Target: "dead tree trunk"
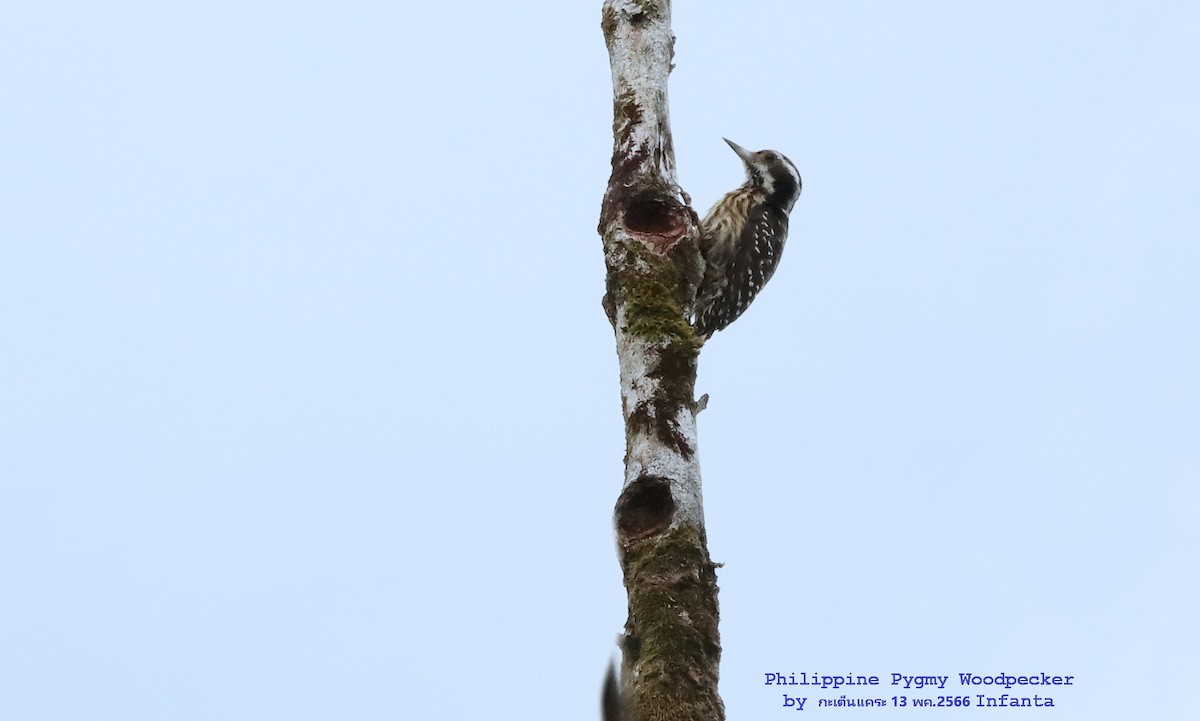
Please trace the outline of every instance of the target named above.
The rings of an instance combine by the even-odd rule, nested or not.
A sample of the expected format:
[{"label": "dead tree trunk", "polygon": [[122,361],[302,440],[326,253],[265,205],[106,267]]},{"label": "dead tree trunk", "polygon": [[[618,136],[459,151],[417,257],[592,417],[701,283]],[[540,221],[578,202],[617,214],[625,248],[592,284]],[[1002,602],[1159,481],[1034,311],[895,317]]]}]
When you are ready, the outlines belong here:
[{"label": "dead tree trunk", "polygon": [[688,320],[704,266],[698,250],[699,219],[677,181],[668,114],[667,83],[674,53],[669,0],[605,0],[602,26],[610,57],[614,90],[614,146],[611,177],[603,200],[600,223],[607,268],[605,310],[614,327],[620,370],[622,409],[626,426],[625,480],[615,511],[618,550],[628,596],[628,618],[622,643],[623,716],[628,720],[722,721],[725,713],[717,691],[719,646],[716,574],[706,547],[696,433],[694,390],[699,343]]}]

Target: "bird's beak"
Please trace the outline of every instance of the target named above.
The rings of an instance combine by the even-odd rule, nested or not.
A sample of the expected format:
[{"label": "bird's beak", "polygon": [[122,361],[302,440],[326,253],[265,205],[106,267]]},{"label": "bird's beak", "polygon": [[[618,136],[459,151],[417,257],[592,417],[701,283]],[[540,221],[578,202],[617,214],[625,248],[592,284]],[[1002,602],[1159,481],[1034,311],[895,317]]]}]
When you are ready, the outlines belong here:
[{"label": "bird's beak", "polygon": [[745,163],[750,165],[753,153],[749,151],[737,144],[725,138],[723,139],[743,161]]}]

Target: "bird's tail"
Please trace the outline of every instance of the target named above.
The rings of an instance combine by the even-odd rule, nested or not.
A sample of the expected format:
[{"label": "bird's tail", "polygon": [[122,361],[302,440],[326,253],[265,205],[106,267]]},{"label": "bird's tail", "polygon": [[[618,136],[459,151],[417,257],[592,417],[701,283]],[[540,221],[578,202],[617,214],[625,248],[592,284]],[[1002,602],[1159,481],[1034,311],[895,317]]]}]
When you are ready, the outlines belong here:
[{"label": "bird's tail", "polygon": [[624,702],[614,663],[610,662],[608,672],[602,689],[602,721],[624,721],[625,716],[624,709]]}]

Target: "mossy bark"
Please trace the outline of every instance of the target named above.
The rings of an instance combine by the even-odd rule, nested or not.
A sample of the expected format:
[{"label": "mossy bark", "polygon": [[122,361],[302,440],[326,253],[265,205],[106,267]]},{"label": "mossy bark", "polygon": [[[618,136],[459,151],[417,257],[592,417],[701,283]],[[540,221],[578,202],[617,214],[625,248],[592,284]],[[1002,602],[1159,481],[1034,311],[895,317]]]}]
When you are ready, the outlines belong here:
[{"label": "mossy bark", "polygon": [[723,706],[717,692],[717,661],[720,655],[715,564],[709,560],[702,530],[684,527],[627,546],[623,561],[627,587],[638,589],[629,596],[629,614],[622,646],[625,668],[634,670],[632,717],[637,719],[710,720],[724,718]]}]

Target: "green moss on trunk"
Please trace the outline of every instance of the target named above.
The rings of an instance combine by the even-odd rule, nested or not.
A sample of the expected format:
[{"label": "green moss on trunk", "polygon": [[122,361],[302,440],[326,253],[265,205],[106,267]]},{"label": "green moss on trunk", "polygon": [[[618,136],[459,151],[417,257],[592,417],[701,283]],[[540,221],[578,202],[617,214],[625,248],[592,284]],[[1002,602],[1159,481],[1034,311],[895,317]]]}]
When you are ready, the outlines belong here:
[{"label": "green moss on trunk", "polygon": [[[681,720],[722,718],[721,701],[715,693],[720,652],[718,629],[716,566],[710,561],[702,535],[695,528],[683,527],[649,539],[630,542],[624,549],[625,576],[629,597],[629,615],[623,652],[627,670],[636,665],[640,672],[629,690],[638,719],[670,718]],[[708,678],[696,677],[698,668]],[[697,696],[699,688],[711,691]]]},{"label": "green moss on trunk", "polygon": [[630,410],[627,429],[630,433],[649,432],[687,458],[694,452],[677,423],[680,410],[694,411],[694,387],[700,343],[685,315],[694,299],[695,288],[702,271],[694,245],[690,243],[678,243],[662,255],[641,242],[630,241],[624,245],[621,266],[609,269],[609,297],[624,300],[624,332],[657,346],[657,364],[646,374],[660,385],[652,399]]}]

